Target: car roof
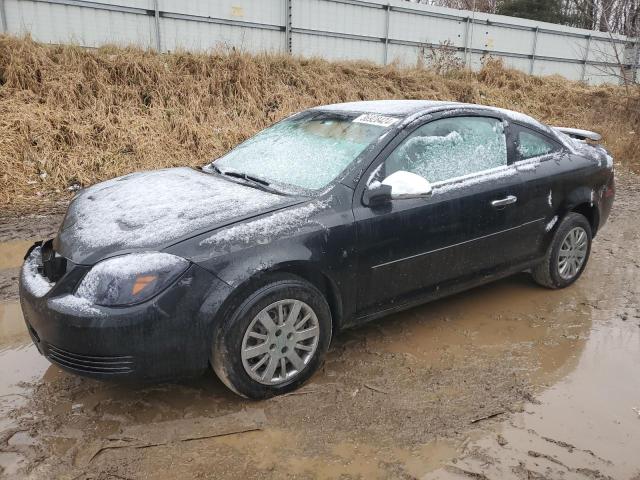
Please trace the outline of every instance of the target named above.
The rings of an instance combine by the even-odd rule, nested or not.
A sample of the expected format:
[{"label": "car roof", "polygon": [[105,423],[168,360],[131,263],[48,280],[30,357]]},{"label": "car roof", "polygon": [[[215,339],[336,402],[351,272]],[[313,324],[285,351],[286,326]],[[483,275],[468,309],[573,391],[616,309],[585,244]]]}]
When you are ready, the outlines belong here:
[{"label": "car roof", "polygon": [[457,102],[447,101],[415,100],[377,100],[373,101],[362,101],[333,104],[315,107],[315,110],[347,112],[374,113],[384,115],[401,116],[405,116],[450,106],[450,107],[465,105]]},{"label": "car roof", "polygon": [[320,106],[310,109],[323,111],[334,112],[366,113],[413,118],[418,115],[447,110],[462,109],[472,109],[490,114],[494,113],[511,121],[535,128],[545,133],[558,141],[573,150],[572,145],[568,143],[566,138],[550,127],[527,115],[516,111],[490,106],[450,101],[418,100],[375,100],[373,101],[361,101],[341,103]]}]

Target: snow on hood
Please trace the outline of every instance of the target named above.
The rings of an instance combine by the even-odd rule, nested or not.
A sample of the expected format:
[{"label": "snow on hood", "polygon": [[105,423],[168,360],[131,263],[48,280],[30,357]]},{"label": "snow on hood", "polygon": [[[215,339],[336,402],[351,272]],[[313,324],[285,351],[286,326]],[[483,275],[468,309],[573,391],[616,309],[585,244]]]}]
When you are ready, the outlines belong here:
[{"label": "snow on hood", "polygon": [[133,249],[159,249],[186,237],[221,227],[245,217],[259,214],[290,203],[293,199],[246,186],[209,174],[186,168],[172,168],[131,174],[94,185],[81,192],[71,203],[55,244],[56,251],[76,263],[92,263],[119,251]]},{"label": "snow on hood", "polygon": [[254,244],[268,244],[279,237],[293,235],[302,231],[305,227],[321,225],[313,216],[319,212],[325,209],[330,205],[331,197],[327,199],[315,201],[273,213],[217,231],[210,236],[200,241],[199,245],[210,248],[214,251],[229,251]]}]

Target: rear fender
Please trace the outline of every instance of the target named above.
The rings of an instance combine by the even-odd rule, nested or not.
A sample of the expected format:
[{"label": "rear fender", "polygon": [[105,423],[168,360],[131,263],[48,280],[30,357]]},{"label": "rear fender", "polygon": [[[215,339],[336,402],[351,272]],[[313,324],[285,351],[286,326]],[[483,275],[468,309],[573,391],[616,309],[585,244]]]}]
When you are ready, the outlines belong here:
[{"label": "rear fender", "polygon": [[603,189],[595,189],[584,186],[581,186],[570,192],[560,209],[558,216],[563,219],[568,213],[573,212],[581,213],[588,219],[592,228],[592,232],[594,237],[598,229],[600,218],[599,205],[604,192]]}]

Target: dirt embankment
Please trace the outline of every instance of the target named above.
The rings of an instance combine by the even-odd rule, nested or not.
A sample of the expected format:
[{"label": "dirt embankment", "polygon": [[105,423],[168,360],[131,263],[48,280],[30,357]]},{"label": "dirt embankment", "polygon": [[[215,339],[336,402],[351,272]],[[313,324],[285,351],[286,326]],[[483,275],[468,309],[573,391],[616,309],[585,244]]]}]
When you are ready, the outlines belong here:
[{"label": "dirt embankment", "polygon": [[368,99],[393,98],[452,100],[487,104],[522,111],[551,124],[598,130],[604,134],[605,143],[618,161],[640,169],[640,90],[612,86],[590,87],[558,77],[537,78],[504,68],[497,62],[490,60],[480,72],[459,71],[442,76],[425,69],[403,69],[393,66],[382,67],[363,62],[337,63],[279,55],[252,55],[236,52],[158,54],[131,48],[125,49],[112,47],[90,50],[69,46],[44,46],[27,39],[0,36],[0,207],[4,216],[29,211],[48,211],[70,196],[69,188],[84,186],[136,170],[182,165],[200,165],[216,157],[260,129],[292,113],[319,104]]}]

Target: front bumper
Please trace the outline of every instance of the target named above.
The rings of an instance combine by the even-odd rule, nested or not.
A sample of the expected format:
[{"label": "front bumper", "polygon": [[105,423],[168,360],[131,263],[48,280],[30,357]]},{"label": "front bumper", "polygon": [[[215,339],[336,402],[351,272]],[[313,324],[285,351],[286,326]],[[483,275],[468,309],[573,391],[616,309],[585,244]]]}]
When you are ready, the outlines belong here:
[{"label": "front bumper", "polygon": [[73,274],[69,273],[44,295],[42,288],[33,288],[34,283],[24,277],[32,273],[23,267],[20,282],[20,300],[28,330],[39,351],[53,363],[71,372],[96,378],[155,379],[170,379],[199,374],[208,367],[214,318],[220,305],[230,292],[230,287],[209,272],[192,264],[175,283],[152,299],[135,306],[115,308],[84,304],[75,297],[71,298],[64,284]]}]

